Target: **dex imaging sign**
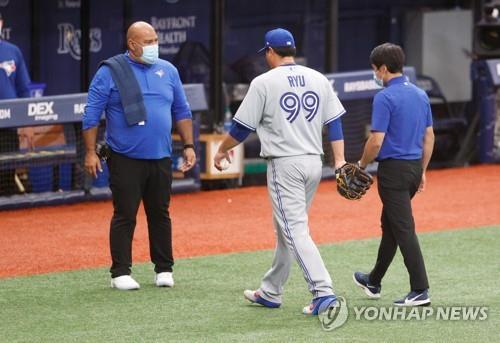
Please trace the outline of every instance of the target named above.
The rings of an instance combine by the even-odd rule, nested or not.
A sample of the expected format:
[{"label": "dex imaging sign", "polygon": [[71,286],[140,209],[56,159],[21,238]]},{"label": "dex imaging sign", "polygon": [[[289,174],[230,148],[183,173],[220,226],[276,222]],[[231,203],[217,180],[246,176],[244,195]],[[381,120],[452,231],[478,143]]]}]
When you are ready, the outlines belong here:
[{"label": "dex imaging sign", "polygon": [[8,108],[4,109],[0,108],[0,120],[9,119],[11,118],[11,112],[10,108]]},{"label": "dex imaging sign", "polygon": [[54,113],[53,107],[54,105],[54,101],[48,101],[44,102],[28,103],[28,116],[33,118],[36,121],[58,121],[58,114]]}]

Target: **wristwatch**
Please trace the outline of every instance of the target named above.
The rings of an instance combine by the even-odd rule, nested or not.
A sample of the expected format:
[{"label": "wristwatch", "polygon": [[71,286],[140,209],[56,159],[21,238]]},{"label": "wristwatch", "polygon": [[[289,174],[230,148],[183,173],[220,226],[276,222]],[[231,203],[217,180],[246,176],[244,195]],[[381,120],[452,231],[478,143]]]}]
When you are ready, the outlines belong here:
[{"label": "wristwatch", "polygon": [[184,144],[183,149],[184,150],[189,148],[193,148],[191,149],[195,150],[195,148],[194,144]]},{"label": "wristwatch", "polygon": [[360,169],[365,170],[366,169],[366,165],[365,167],[362,167],[360,161],[358,161],[357,164]]}]

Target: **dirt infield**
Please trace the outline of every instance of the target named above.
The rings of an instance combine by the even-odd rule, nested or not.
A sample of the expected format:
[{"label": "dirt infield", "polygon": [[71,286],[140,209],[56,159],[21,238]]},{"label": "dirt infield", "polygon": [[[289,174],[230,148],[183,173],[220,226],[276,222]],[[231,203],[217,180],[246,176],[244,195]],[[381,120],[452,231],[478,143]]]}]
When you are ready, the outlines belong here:
[{"label": "dirt infield", "polygon": [[[23,210],[0,212],[0,277],[16,276],[93,267],[108,266],[110,261],[108,242],[109,221],[112,213],[112,203],[108,201]],[[274,248],[274,236],[271,220],[271,211],[265,187],[250,187],[235,190],[203,192],[192,194],[175,195],[172,200],[171,212],[174,234],[174,252],[176,258]],[[483,226],[500,223],[500,164],[465,168],[432,171],[428,173],[428,188],[424,193],[417,195],[413,203],[417,229],[420,232]],[[376,189],[371,190],[365,198],[356,202],[344,200],[334,192],[333,181],[325,181],[320,186],[310,213],[311,234],[317,243],[323,243],[366,238],[380,236],[379,219],[381,204]],[[138,217],[133,249],[134,262],[149,261],[149,252],[145,214],[141,207]]]}]

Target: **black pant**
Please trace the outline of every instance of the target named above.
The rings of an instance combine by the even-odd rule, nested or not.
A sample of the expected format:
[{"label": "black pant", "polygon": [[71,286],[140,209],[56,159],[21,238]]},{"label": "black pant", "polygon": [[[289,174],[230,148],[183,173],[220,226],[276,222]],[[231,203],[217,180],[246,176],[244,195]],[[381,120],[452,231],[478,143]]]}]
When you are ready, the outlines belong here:
[{"label": "black pant", "polygon": [[132,259],[132,242],[136,221],[136,217],[139,205],[142,199],[147,217],[151,260],[155,266],[155,272],[171,272],[173,264],[171,222],[168,211],[170,198],[172,179],[171,159],[167,158],[156,160],[143,160],[129,158],[113,152],[108,160],[108,166],[110,174],[110,188],[112,192],[114,212],[110,227],[110,244],[112,260],[111,273],[113,278],[123,275],[129,275],[131,271]]},{"label": "black pant", "polygon": [[383,204],[383,208],[381,217],[382,237],[380,244],[376,263],[370,275],[370,282],[375,285],[379,285],[393,259],[398,246],[403,256],[405,265],[410,277],[411,290],[423,290],[429,287],[425,266],[415,229],[415,225],[411,205],[411,200],[418,189],[422,174],[421,160],[384,160],[379,163],[377,176],[378,180],[378,191]]}]

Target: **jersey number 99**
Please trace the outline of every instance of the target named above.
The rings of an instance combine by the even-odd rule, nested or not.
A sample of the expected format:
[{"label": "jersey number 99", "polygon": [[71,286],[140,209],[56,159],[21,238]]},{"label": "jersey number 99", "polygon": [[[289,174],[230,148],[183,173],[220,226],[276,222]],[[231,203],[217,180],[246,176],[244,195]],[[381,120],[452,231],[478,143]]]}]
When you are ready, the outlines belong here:
[{"label": "jersey number 99", "polygon": [[300,97],[295,93],[291,92],[287,92],[282,95],[280,99],[280,106],[288,115],[286,119],[291,123],[293,123],[300,113],[302,109],[306,112],[305,118],[310,122],[313,120],[317,113],[319,106],[319,96],[315,92],[311,91],[307,91]]}]

